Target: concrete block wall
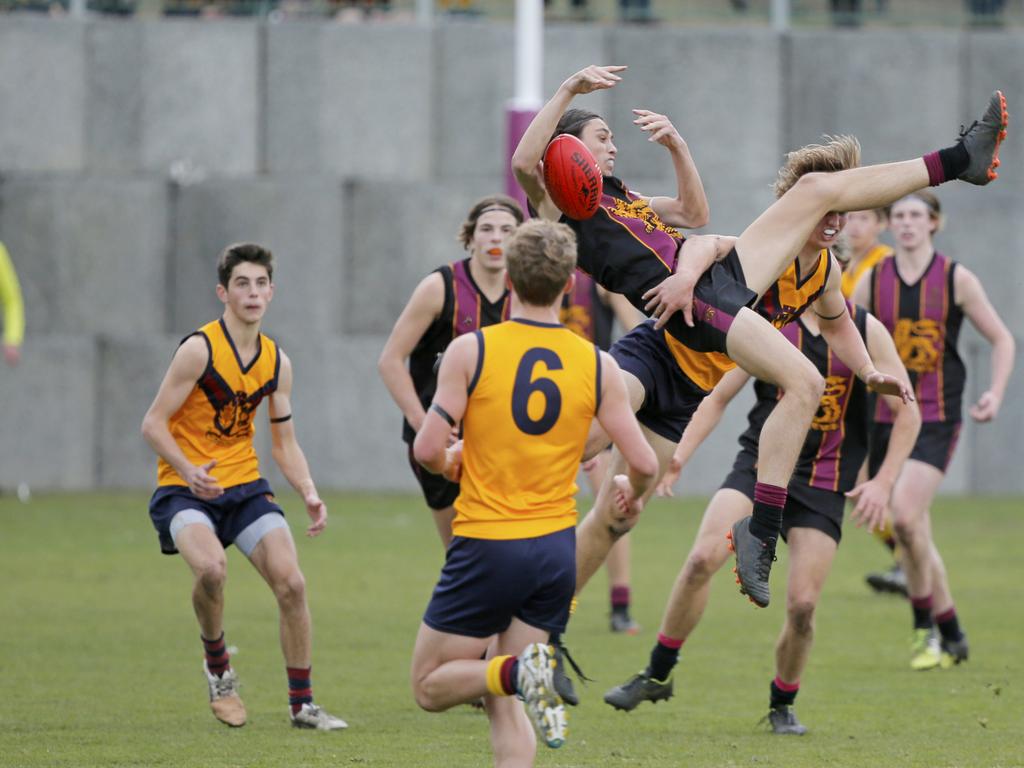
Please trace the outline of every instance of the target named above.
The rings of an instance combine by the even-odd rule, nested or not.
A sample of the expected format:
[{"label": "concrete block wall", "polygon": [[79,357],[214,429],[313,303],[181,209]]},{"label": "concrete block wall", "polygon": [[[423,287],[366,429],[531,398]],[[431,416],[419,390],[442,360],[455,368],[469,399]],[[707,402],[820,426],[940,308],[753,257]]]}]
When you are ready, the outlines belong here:
[{"label": "concrete block wall", "polygon": [[[29,334],[20,368],[0,367],[0,402],[9,416],[0,432],[0,488],[23,481],[46,488],[149,487],[156,463],[139,436],[139,424],[180,337],[221,312],[214,290],[214,259],[223,246],[237,240],[260,240],[277,254],[277,292],[264,326],[295,362],[295,422],[317,479],[325,488],[413,490],[399,433],[400,415],[377,378],[375,363],[386,336],[416,283],[430,270],[463,254],[454,237],[472,201],[504,188],[505,109],[512,94],[513,29],[508,24],[461,20],[424,28],[409,24],[345,26],[313,21],[266,24],[251,20],[88,21],[4,18],[0,28],[0,112],[13,117],[0,122],[0,237],[12,252],[25,294]],[[665,153],[632,124],[634,107],[668,113],[688,141],[711,200],[710,232],[737,233],[771,202],[770,185],[785,151],[827,133],[855,133],[868,163],[910,157],[951,142],[959,125],[972,119],[993,87],[1002,87],[1013,104],[1024,104],[1024,37],[1019,32],[885,31],[799,31],[783,37],[761,28],[620,27],[566,24],[545,31],[544,93],[587,63],[628,63],[621,87],[578,99],[607,118],[620,151],[618,171],[630,186],[648,194],[672,194],[675,179]],[[983,193],[955,184],[939,190],[950,219],[937,244],[980,275],[1017,338],[1024,338],[1024,315],[1016,299],[1024,284],[1016,247],[1023,239],[1024,157],[1011,138],[1003,155],[1002,179]],[[1024,478],[1007,467],[1024,423],[1020,373],[995,425],[966,426],[945,490],[1021,493]],[[745,394],[681,479],[681,491],[712,493],[731,463],[750,396]],[[987,349],[970,330],[963,345],[973,366],[970,393],[979,395],[987,381]],[[268,430],[262,424],[258,438],[272,482],[284,482],[269,461]]]}]

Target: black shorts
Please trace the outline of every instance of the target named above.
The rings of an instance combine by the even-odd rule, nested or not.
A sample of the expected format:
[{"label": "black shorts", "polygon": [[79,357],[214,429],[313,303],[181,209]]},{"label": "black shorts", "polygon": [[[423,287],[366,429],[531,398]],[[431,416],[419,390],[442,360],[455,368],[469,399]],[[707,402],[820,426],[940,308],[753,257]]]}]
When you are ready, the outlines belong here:
[{"label": "black shorts", "polygon": [[[960,433],[961,422],[923,422],[920,431],[909,458],[931,465],[945,474],[954,453]],[[872,428],[869,441],[869,475],[874,477],[884,460],[892,430],[892,423],[876,423]]]},{"label": "black shorts", "polygon": [[687,326],[681,313],[673,313],[666,326],[669,333],[690,349],[701,352],[715,351],[726,354],[726,336],[733,321],[743,307],[752,308],[759,296],[746,285],[743,270],[737,253],[734,247],[723,260],[714,263],[699,279],[694,289],[693,316],[695,323],[694,327]]},{"label": "black shorts", "polygon": [[548,535],[526,539],[494,540],[455,536],[447,550],[445,564],[423,618],[424,623],[436,631],[472,637],[488,637],[506,630],[514,617],[544,631],[561,633],[565,630],[575,589],[575,526]]},{"label": "black shorts", "polygon": [[[843,519],[845,507],[845,496],[839,492],[818,488],[797,480],[787,487],[787,500],[783,512],[782,535],[784,540],[788,539],[789,530],[795,527],[816,529],[834,539],[838,544],[841,540]],[[753,501],[756,478],[756,455],[744,448],[737,456],[732,469],[720,487],[739,491]]]},{"label": "black shorts", "polygon": [[637,377],[643,386],[645,393],[644,402],[636,414],[637,420],[657,434],[673,442],[679,441],[694,412],[707,393],[691,381],[679,367],[664,339],[663,331],[654,331],[652,319],[637,326],[613,345],[609,352],[622,369]]},{"label": "black shorts", "polygon": [[159,486],[151,497],[149,512],[153,525],[157,531],[162,553],[172,555],[178,552],[173,540],[170,529],[173,518],[180,512],[191,509],[200,511],[209,519],[220,542],[226,548],[247,528],[265,514],[274,513],[284,516],[284,512],[276,502],[270,485],[267,480],[261,478],[255,481],[227,488],[220,497],[210,500],[200,499],[191,492],[187,486]]},{"label": "black shorts", "polygon": [[413,448],[411,442],[408,446],[408,461],[419,484],[428,507],[434,510],[441,510],[452,506],[460,491],[460,485],[449,481],[442,476],[430,472],[417,462],[413,454]]}]

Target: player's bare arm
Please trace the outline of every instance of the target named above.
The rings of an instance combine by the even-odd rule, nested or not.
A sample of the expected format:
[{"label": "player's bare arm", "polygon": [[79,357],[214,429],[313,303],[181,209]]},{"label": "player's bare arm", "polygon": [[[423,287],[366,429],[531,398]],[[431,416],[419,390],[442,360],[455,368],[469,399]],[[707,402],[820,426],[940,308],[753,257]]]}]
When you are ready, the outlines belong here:
[{"label": "player's bare arm", "polygon": [[627,475],[616,477],[616,504],[621,514],[636,515],[642,510],[642,498],[656,477],[658,470],[657,457],[645,438],[630,406],[626,388],[618,365],[608,353],[600,352],[602,373],[601,404],[596,415],[597,421],[625,459],[627,466]]},{"label": "player's bare arm", "polygon": [[714,262],[724,258],[734,246],[737,238],[732,236],[710,235],[699,235],[687,239],[681,246],[675,272],[656,286],[645,293],[642,298],[647,301],[645,308],[656,320],[655,329],[663,328],[673,313],[681,311],[688,326],[693,326],[693,292],[699,278]]},{"label": "player's bare arm", "polygon": [[[846,494],[855,504],[851,516],[858,526],[866,526],[870,532],[884,525],[886,512],[894,485],[904,463],[909,457],[917,438],[921,424],[920,412],[915,402],[905,402],[895,395],[881,395],[895,416],[892,430],[883,462],[874,476],[856,486]],[[909,377],[900,358],[894,342],[885,326],[870,313],[867,317],[867,348],[879,371],[909,382]]]},{"label": "player's bare arm", "polygon": [[461,421],[467,406],[469,381],[477,362],[479,343],[475,334],[466,334],[455,339],[445,352],[438,374],[437,387],[433,401],[413,444],[414,455],[417,461],[429,471],[438,474],[450,474],[453,469],[447,465],[461,455],[461,445],[457,453],[448,451],[452,429]]},{"label": "player's bare arm", "polygon": [[868,389],[879,394],[897,395],[906,402],[914,401],[908,382],[878,371],[847,309],[846,301],[841,292],[841,270],[832,256],[833,262],[826,289],[810,308],[817,316],[823,337],[836,355],[865,383]]},{"label": "player's bare arm", "polygon": [[569,106],[575,96],[614,87],[621,79],[617,73],[624,71],[626,66],[605,66],[591,65],[567,78],[534,118],[521,139],[513,155],[511,163],[513,172],[533,207],[542,218],[557,221],[561,214],[548,195],[543,183],[540,165],[544,152],[561,116]]},{"label": "player's bare arm", "polygon": [[158,391],[142,422],[142,435],[153,450],[173,468],[196,496],[203,499],[213,499],[223,494],[224,490],[210,473],[217,461],[213,460],[201,466],[193,465],[187,458],[173,437],[168,426],[169,420],[182,406],[206,368],[209,361],[209,352],[205,340],[199,335],[193,335],[181,344],[175,354]]},{"label": "player's bare arm", "polygon": [[660,219],[671,226],[687,228],[698,228],[706,225],[709,218],[709,206],[700,176],[686,142],[668,117],[645,109],[634,109],[634,124],[650,134],[648,140],[662,145],[668,150],[672,159],[677,183],[677,197],[651,197],[649,203]]},{"label": "player's bare arm", "polygon": [[968,412],[975,421],[984,422],[993,420],[998,414],[1013,368],[1015,356],[1015,342],[1011,333],[992,305],[980,281],[974,274],[961,265],[957,265],[954,274],[954,287],[955,301],[972,324],[992,346],[990,384],[975,403],[969,407]]},{"label": "player's bare arm", "polygon": [[437,271],[425,276],[417,286],[395,324],[381,352],[378,362],[378,372],[394,400],[413,429],[418,431],[422,423],[425,413],[416,391],[407,366],[407,360],[421,338],[443,309],[444,301],[444,284],[442,276]]},{"label": "player's bare arm", "polygon": [[671,458],[665,473],[659,481],[656,491],[659,496],[674,497],[673,487],[684,468],[696,450],[718,425],[727,406],[743,388],[750,378],[749,374],[737,366],[726,373],[708,396],[701,402],[683,433],[682,437]]},{"label": "player's bare arm", "polygon": [[311,523],[306,530],[309,537],[318,536],[326,527],[328,516],[326,506],[319,496],[305,456],[296,438],[292,408],[290,400],[293,381],[293,371],[291,361],[282,350],[277,390],[269,398],[269,410],[273,458],[287,480],[303,499]]}]

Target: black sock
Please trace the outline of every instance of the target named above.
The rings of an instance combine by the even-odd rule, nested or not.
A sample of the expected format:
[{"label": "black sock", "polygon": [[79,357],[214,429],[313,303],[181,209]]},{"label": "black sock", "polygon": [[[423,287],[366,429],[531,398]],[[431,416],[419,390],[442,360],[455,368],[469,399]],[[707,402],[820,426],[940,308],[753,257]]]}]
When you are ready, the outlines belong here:
[{"label": "black sock", "polygon": [[952,609],[942,614],[935,616],[935,621],[939,629],[942,639],[953,642],[961,641],[963,637],[963,633],[959,625],[958,618],[955,609]]},{"label": "black sock", "polygon": [[968,169],[970,159],[966,148],[960,142],[948,148],[938,150],[938,154],[946,180],[956,179]]},{"label": "black sock", "polygon": [[678,661],[680,646],[671,647],[662,643],[660,639],[651,652],[649,665],[645,671],[646,677],[659,681],[666,681]]},{"label": "black sock", "polygon": [[781,530],[783,513],[787,497],[787,489],[770,485],[766,483],[757,482],[755,485],[752,517],[749,529],[752,534],[762,540],[773,538],[777,538]]},{"label": "black sock", "polygon": [[792,706],[799,691],[799,685],[790,688],[792,690],[785,690],[778,685],[778,677],[770,684],[770,708],[774,709],[783,706]]},{"label": "black sock", "polygon": [[925,596],[927,597],[916,598],[912,597],[910,601],[912,606],[914,622],[914,629],[930,629],[934,626],[932,616],[932,595]]}]

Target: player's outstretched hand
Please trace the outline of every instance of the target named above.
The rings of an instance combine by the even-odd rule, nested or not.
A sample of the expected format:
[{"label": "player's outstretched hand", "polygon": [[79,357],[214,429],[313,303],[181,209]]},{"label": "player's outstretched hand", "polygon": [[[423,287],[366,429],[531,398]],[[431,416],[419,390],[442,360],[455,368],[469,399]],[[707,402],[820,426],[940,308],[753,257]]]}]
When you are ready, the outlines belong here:
[{"label": "player's outstretched hand", "polygon": [[907,383],[895,377],[875,371],[865,378],[864,381],[869,390],[876,393],[884,395],[891,395],[900,397],[904,403],[914,402],[915,398]]},{"label": "player's outstretched hand", "polygon": [[326,527],[328,517],[326,505],[314,491],[304,497],[304,502],[306,506],[307,512],[312,522],[307,529],[307,536],[311,537],[315,537],[322,533]]},{"label": "player's outstretched hand", "polygon": [[611,65],[607,66],[591,65],[568,77],[562,86],[575,95],[587,94],[598,90],[613,88],[621,79],[617,73],[626,70],[626,66]]},{"label": "player's outstretched hand", "polygon": [[618,474],[613,477],[612,486],[613,502],[619,515],[627,519],[635,518],[643,510],[643,501],[641,497],[637,497],[627,475],[623,474]]},{"label": "player's outstretched hand", "polygon": [[218,460],[212,460],[201,466],[194,466],[185,478],[192,493],[200,499],[215,499],[223,494],[224,490],[213,476],[209,474],[212,469],[216,464]]},{"label": "player's outstretched hand", "polygon": [[883,527],[886,517],[886,512],[891,492],[891,486],[872,478],[860,484],[845,494],[847,498],[851,499],[855,504],[851,517],[858,527],[865,525],[870,533]]},{"label": "player's outstretched hand", "polygon": [[684,141],[671,121],[667,116],[643,109],[633,109],[632,111],[636,117],[633,122],[643,130],[649,133],[648,141],[655,142],[669,148],[683,145]]}]

